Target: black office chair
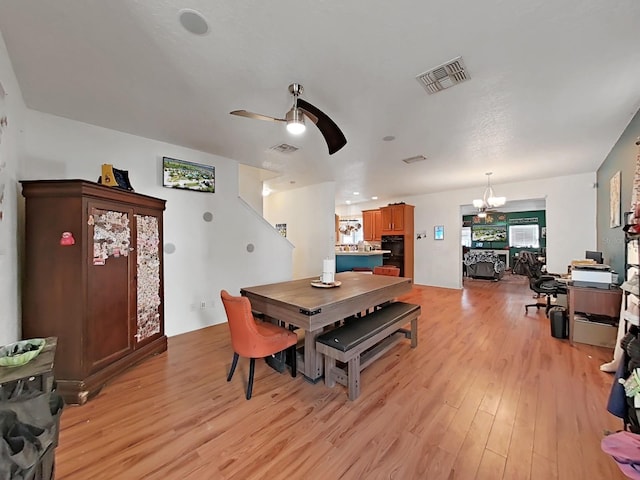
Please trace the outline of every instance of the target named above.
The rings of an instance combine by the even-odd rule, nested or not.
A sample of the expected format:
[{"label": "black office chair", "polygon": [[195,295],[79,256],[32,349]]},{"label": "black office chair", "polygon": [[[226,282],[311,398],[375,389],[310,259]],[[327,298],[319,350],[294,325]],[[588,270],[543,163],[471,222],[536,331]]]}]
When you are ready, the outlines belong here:
[{"label": "black office chair", "polygon": [[525,311],[528,312],[528,307],[534,307],[538,310],[542,307],[545,307],[545,315],[549,315],[549,310],[552,308],[551,297],[557,298],[557,294],[566,294],[567,292],[565,284],[556,280],[557,277],[550,275],[543,275],[539,277],[530,279],[530,288],[538,294],[538,299],[543,294],[546,300],[545,303],[538,302],[534,304],[529,304],[525,305]]},{"label": "black office chair", "polygon": [[538,310],[544,307],[547,316],[552,306],[551,297],[557,298],[557,294],[567,294],[566,284],[558,281],[560,275],[556,274],[543,273],[543,264],[535,253],[526,251],[521,251],[513,269],[514,273],[525,275],[529,278],[529,285],[530,289],[536,292],[538,300],[544,296],[544,303],[539,301],[535,303],[525,305],[525,311],[528,312],[528,308],[534,307]]}]

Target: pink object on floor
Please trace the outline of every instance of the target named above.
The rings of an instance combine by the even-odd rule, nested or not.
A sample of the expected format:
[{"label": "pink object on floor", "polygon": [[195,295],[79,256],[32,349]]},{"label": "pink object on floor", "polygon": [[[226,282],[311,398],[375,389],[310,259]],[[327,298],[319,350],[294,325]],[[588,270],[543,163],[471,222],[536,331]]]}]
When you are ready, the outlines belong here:
[{"label": "pink object on floor", "polygon": [[640,480],[640,435],[635,434],[627,431],[621,431],[602,438],[601,447],[603,451],[611,456],[616,462],[621,471],[629,478]]}]

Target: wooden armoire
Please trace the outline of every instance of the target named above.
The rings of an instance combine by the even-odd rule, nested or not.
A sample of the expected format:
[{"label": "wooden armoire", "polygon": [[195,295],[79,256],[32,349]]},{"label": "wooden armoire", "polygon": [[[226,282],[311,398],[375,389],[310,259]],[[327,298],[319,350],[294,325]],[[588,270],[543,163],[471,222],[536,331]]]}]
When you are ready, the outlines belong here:
[{"label": "wooden armoire", "polygon": [[58,390],[67,403],[82,404],[100,391],[104,384],[130,366],[146,357],[167,350],[167,341],[164,330],[163,293],[163,222],[164,200],[84,180],[42,180],[38,181],[22,181],[22,193],[25,199],[24,263],[22,298],[22,338],[59,337],[54,371]]}]

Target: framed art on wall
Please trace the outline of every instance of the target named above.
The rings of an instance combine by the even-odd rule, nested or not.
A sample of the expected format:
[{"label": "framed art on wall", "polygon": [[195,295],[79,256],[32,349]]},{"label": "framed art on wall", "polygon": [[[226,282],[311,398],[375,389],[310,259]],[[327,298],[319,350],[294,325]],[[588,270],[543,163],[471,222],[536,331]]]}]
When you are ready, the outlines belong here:
[{"label": "framed art on wall", "polygon": [[618,171],[611,177],[610,182],[610,228],[620,227],[621,223],[621,172]]},{"label": "framed art on wall", "polygon": [[443,240],[444,238],[444,226],[442,225],[437,225],[439,226],[434,226],[434,239],[437,240]]},{"label": "framed art on wall", "polygon": [[215,193],[215,167],[208,165],[180,160],[167,157],[163,157],[162,169],[163,173],[163,187],[204,192]]}]

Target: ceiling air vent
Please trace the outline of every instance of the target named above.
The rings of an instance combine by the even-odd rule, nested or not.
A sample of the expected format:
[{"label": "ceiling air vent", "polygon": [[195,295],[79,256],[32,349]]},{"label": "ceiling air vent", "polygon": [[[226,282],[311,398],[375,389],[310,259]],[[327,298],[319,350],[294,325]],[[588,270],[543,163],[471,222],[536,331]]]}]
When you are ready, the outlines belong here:
[{"label": "ceiling air vent", "polygon": [[416,78],[429,94],[433,94],[462,82],[470,78],[465,68],[463,61],[460,56],[443,64],[417,76]]},{"label": "ceiling air vent", "polygon": [[270,149],[281,153],[292,153],[298,150],[300,148],[284,143],[277,145],[270,147]]},{"label": "ceiling air vent", "polygon": [[411,164],[425,160],[426,160],[427,157],[423,155],[419,155],[415,156],[403,159],[402,161],[408,164]]}]

